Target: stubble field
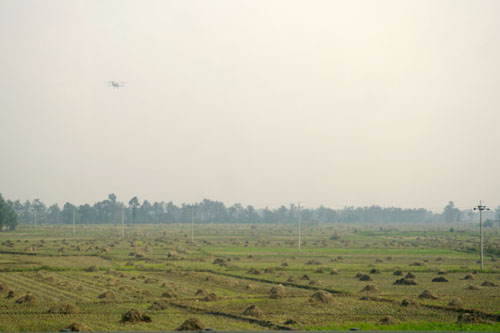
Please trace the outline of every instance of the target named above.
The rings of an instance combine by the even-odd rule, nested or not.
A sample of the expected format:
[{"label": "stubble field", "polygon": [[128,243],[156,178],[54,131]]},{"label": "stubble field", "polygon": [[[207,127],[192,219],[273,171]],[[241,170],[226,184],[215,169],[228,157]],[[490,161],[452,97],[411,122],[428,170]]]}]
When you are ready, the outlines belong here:
[{"label": "stubble field", "polygon": [[[431,226],[415,227],[405,225],[373,226],[320,225],[303,229],[301,253],[297,252],[297,231],[295,226],[247,225],[211,225],[196,225],[194,242],[191,242],[191,225],[127,226],[124,239],[118,226],[78,226],[74,235],[70,227],[43,226],[37,229],[22,227],[16,231],[0,233],[0,330],[5,331],[58,331],[75,322],[81,329],[125,331],[130,330],[172,330],[199,327],[220,330],[311,329],[445,330],[477,330],[500,331],[500,263],[495,256],[485,256],[485,270],[479,271],[476,230],[471,226],[456,227],[452,233],[448,227]],[[500,236],[497,228],[487,231],[490,248],[498,247]],[[190,326],[180,327],[188,318],[197,318]]]}]

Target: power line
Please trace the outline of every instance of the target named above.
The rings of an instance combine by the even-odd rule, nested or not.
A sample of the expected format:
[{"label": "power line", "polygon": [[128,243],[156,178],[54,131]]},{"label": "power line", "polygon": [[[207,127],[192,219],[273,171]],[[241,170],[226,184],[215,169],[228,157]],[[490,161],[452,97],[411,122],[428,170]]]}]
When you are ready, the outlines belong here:
[{"label": "power line", "polygon": [[121,235],[123,239],[124,237],[124,206],[122,206],[122,210],[121,223]]},{"label": "power line", "polygon": [[300,254],[301,246],[301,210],[300,201],[298,204],[298,251]]}]

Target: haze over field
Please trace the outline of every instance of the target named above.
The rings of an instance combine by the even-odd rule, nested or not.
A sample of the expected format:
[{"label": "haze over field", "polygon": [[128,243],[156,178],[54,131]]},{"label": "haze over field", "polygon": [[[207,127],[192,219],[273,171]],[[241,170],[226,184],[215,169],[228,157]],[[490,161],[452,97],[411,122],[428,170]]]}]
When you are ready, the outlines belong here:
[{"label": "haze over field", "polygon": [[[441,209],[451,199],[461,208],[469,208],[481,199],[493,207],[498,205],[500,158],[498,153],[500,113],[500,1],[178,1],[0,1],[0,6],[0,152],[0,193],[11,200],[39,198],[46,202],[92,203],[114,192],[123,202],[136,195],[141,199],[193,202],[209,198],[230,204],[235,202],[272,207],[298,201],[315,206],[322,204],[331,207],[372,205]],[[111,80],[129,82],[124,88],[112,89],[105,84]]]}]

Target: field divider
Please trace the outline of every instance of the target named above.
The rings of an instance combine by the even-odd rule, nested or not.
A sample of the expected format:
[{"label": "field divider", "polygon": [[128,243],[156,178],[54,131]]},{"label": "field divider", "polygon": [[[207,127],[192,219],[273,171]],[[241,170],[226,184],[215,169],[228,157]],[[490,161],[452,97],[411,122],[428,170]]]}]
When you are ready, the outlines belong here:
[{"label": "field divider", "polygon": [[[492,321],[500,322],[500,314],[493,314],[482,311],[481,310],[455,307],[446,305],[428,304],[425,303],[415,302],[415,305],[435,310],[439,310],[443,311],[459,313],[467,313],[471,314],[476,315],[484,319],[494,320]],[[400,304],[400,302],[398,301],[386,298],[373,296],[363,296],[367,298],[366,299],[377,302],[386,302],[396,304]]]},{"label": "field divider", "polygon": [[76,253],[54,254],[52,253],[40,252],[34,252],[16,251],[12,251],[0,249],[0,254],[17,255],[37,256],[46,257],[97,257],[101,256],[97,253],[95,253],[83,254],[78,252]]},{"label": "field divider", "polygon": [[452,312],[461,313],[461,314],[466,313],[479,316],[481,318],[495,321],[496,322],[500,322],[500,315],[498,314],[493,314],[485,312],[480,310],[463,308],[454,307],[445,305],[435,305],[431,304],[417,303],[419,304],[430,309],[434,309],[448,311]]},{"label": "field divider", "polygon": [[259,282],[292,287],[302,289],[318,291],[319,290],[323,290],[333,294],[346,295],[351,294],[348,292],[342,291],[329,288],[322,288],[313,286],[296,284],[291,282],[286,281],[282,282],[265,279],[245,276],[234,274],[222,272],[206,269],[196,269],[193,271],[203,273],[208,273],[230,277],[247,280]]},{"label": "field divider", "polygon": [[205,314],[217,316],[224,317],[237,320],[244,321],[254,324],[257,324],[264,327],[273,329],[282,330],[293,330],[290,327],[274,323],[270,321],[266,320],[257,319],[249,317],[234,314],[215,310],[205,309],[187,305],[169,301],[168,304],[180,309],[188,310],[191,313]]}]

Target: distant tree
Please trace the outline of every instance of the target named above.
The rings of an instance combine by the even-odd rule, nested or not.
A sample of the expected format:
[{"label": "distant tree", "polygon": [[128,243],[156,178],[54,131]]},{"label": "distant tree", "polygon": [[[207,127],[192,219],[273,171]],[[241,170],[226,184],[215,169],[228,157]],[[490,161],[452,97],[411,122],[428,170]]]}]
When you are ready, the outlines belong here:
[{"label": "distant tree", "polygon": [[179,210],[177,206],[172,203],[171,201],[166,204],[166,221],[171,223],[176,221],[176,219],[178,214],[178,210]]},{"label": "distant tree", "polygon": [[77,223],[82,224],[88,224],[95,223],[96,220],[95,211],[90,205],[86,204],[78,207],[78,217],[76,221]]},{"label": "distant tree", "polygon": [[255,223],[259,221],[260,217],[253,206],[249,205],[250,206],[247,206],[246,212],[247,218],[246,216],[247,221],[251,223]]},{"label": "distant tree", "polygon": [[50,223],[59,224],[60,222],[60,217],[61,211],[58,205],[56,204],[52,205],[48,208],[47,218]]},{"label": "distant tree", "polygon": [[271,210],[266,206],[263,212],[263,222],[268,223],[274,222],[276,221],[275,216]]},{"label": "distant tree", "polygon": [[64,205],[60,215],[60,219],[62,224],[72,224],[73,219],[73,215],[75,207],[76,206],[68,202],[67,201]]},{"label": "distant tree", "polygon": [[131,200],[130,198],[129,204],[128,202],[130,208],[132,209],[132,220],[134,224],[136,221],[137,211],[137,207],[141,206],[140,205],[138,198],[135,195]]},{"label": "distant tree", "polygon": [[13,202],[9,205],[13,208],[17,215],[19,220],[20,215],[22,214],[24,209],[23,204],[19,201],[21,200],[17,200]]},{"label": "distant tree", "polygon": [[445,207],[443,213],[446,222],[450,223],[451,222],[456,222],[460,221],[460,220],[462,213],[458,208],[455,208],[454,203],[453,201],[449,201],[449,202]]},{"label": "distant tree", "polygon": [[146,223],[151,222],[153,215],[153,207],[148,200],[144,200],[144,201],[139,210],[140,214],[139,222]]},{"label": "distant tree", "polygon": [[283,205],[276,211],[277,215],[277,222],[280,223],[280,222],[283,223],[287,222],[288,218],[288,209]]},{"label": "distant tree", "polygon": [[39,199],[37,198],[38,199],[34,199],[31,205],[31,207],[33,211],[37,216],[37,220],[40,222],[46,222],[46,207],[44,203]]},{"label": "distant tree", "polygon": [[14,209],[8,204],[7,203],[0,194],[0,231],[3,231],[5,229],[9,230],[13,230],[16,228],[17,224],[17,215]]},{"label": "distant tree", "polygon": [[112,193],[108,195],[108,199],[113,203],[116,203],[117,196],[114,194]]},{"label": "distant tree", "polygon": [[28,200],[24,203],[22,213],[21,212],[22,221],[23,223],[27,224],[31,223],[31,212],[32,214],[31,202]]}]

